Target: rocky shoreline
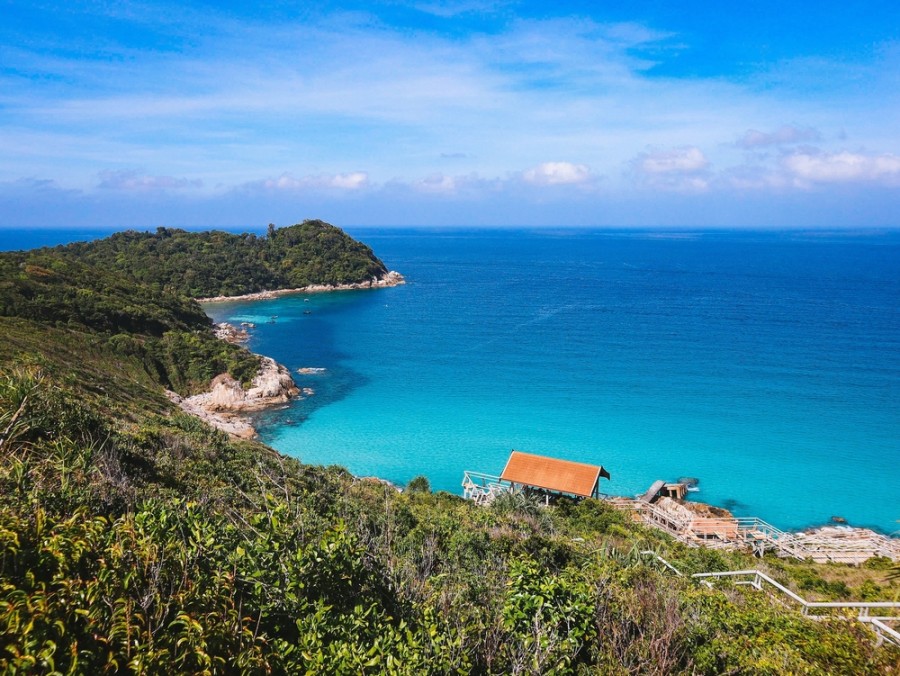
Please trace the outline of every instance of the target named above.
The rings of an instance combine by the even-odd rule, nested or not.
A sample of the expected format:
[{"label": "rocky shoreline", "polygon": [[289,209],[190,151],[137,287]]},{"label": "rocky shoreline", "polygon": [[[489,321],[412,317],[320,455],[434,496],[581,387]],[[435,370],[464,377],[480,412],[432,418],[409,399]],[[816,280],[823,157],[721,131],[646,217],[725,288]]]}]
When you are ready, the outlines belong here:
[{"label": "rocky shoreline", "polygon": [[390,271],[381,277],[374,277],[370,280],[363,282],[336,285],[324,284],[309,285],[304,287],[288,289],[269,290],[233,296],[219,296],[195,299],[198,303],[207,304],[234,301],[271,299],[285,295],[305,293],[318,293],[339,291],[362,290],[393,287],[405,284],[406,280],[400,272]]},{"label": "rocky shoreline", "polygon": [[[183,397],[171,391],[166,392],[169,399],[184,411],[201,419],[210,425],[236,437],[248,439],[256,437],[256,431],[246,418],[246,414],[284,403],[298,396],[310,396],[314,393],[309,387],[301,391],[293,380],[288,369],[268,357],[261,356],[261,367],[246,391],[229,373],[221,374],[211,381],[209,391],[189,397]],[[391,287],[405,284],[405,278],[399,272],[391,271],[380,277],[375,277],[365,282],[337,285],[321,284],[291,289],[270,290],[234,296],[221,296],[194,299],[201,303],[212,303],[242,300],[263,300],[291,294],[359,290]],[[227,323],[219,323],[214,327],[216,337],[230,343],[243,343],[250,337],[245,326],[237,327]]]},{"label": "rocky shoreline", "polygon": [[211,381],[209,391],[189,397],[183,398],[173,392],[167,392],[167,396],[184,411],[200,418],[209,424],[228,433],[241,438],[253,438],[257,433],[244,416],[248,413],[259,411],[275,405],[284,404],[301,393],[287,368],[267,357],[261,357],[261,367],[248,389],[244,389],[240,383],[227,373],[221,374]]}]

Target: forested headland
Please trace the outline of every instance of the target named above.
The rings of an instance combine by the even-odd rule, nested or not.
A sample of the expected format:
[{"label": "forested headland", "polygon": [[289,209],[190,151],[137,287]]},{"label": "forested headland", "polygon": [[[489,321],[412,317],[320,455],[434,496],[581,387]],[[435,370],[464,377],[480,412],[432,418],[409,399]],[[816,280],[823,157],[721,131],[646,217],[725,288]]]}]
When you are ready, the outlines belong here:
[{"label": "forested headland", "polygon": [[446,492],[432,493],[422,477],[401,493],[382,482],[357,479],[341,468],[304,465],[257,442],[234,439],[173,407],[163,390],[195,394],[223,371],[248,384],[260,361],[245,349],[214,338],[211,322],[193,298],[317,284],[355,283],[383,275],[388,270],[369,248],[318,220],[253,236],[160,229],[153,233],[125,232],[94,242],[0,255],[0,670],[4,673],[195,673],[750,674],[898,673],[900,651],[888,645],[877,647],[870,629],[846,618],[815,622],[762,591],[723,583],[712,588],[675,574],[643,551],[659,554],[684,573],[760,568],[809,599],[900,599],[900,583],[891,561],[876,558],[857,568],[691,548],[637,524],[600,500],[562,501],[546,509],[522,495],[508,496],[482,509]]},{"label": "forested headland", "polygon": [[298,288],[314,284],[338,285],[363,282],[387,274],[387,269],[370,248],[346,235],[340,229],[318,220],[309,220],[293,226],[278,229],[270,225],[266,236],[245,233],[240,235],[219,231],[192,232],[160,227],[154,233],[130,231],[117,233],[106,239],[54,248],[52,254],[121,273],[156,290],[166,290],[193,297],[231,296],[275,289]]}]

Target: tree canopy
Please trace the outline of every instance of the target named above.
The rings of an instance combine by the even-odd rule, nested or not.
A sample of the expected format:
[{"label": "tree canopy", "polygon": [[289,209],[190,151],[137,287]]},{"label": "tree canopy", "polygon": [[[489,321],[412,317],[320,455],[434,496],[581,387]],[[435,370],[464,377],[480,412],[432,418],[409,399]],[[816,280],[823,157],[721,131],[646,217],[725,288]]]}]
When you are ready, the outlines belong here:
[{"label": "tree canopy", "polygon": [[251,234],[235,234],[218,231],[191,232],[168,228],[159,228],[154,232],[125,231],[100,240],[72,244],[53,249],[54,254],[125,274],[155,289],[170,291],[193,297],[209,297],[221,295],[235,295],[282,288],[297,288],[313,284],[342,284],[363,282],[385,274],[387,269],[370,248],[348,236],[340,229],[319,220],[307,220],[302,223],[282,228],[270,227],[266,236]]}]

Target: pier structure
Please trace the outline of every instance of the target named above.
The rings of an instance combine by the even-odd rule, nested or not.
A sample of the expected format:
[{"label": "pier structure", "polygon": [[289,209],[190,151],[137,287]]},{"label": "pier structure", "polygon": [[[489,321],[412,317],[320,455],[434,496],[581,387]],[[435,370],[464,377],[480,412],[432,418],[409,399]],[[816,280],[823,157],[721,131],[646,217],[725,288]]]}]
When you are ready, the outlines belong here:
[{"label": "pier structure", "polygon": [[609,502],[615,506],[632,512],[637,520],[666,532],[687,545],[726,549],[749,549],[758,555],[770,551],[781,557],[803,560],[808,559],[821,563],[825,562],[859,564],[868,559],[878,556],[900,561],[900,540],[883,536],[871,531],[846,527],[828,527],[809,533],[784,531],[756,517],[701,517],[672,499],[662,498],[653,503],[625,498],[613,498]]},{"label": "pier structure", "polygon": [[886,557],[900,562],[900,539],[884,536],[869,530],[838,526],[819,529],[810,533],[784,531],[756,517],[702,515],[686,506],[682,500],[688,490],[685,483],[655,482],[646,493],[637,499],[605,496],[600,493],[600,478],[610,478],[610,473],[601,466],[564,460],[513,450],[502,473],[496,476],[467,470],[462,481],[464,497],[480,505],[489,505],[501,494],[522,492],[537,496],[547,505],[554,496],[568,496],[576,499],[591,498],[603,499],[605,503],[628,512],[638,521],[661,530],[687,545],[724,549],[747,549],[760,556],[769,551],[785,558],[857,565],[873,557]]}]

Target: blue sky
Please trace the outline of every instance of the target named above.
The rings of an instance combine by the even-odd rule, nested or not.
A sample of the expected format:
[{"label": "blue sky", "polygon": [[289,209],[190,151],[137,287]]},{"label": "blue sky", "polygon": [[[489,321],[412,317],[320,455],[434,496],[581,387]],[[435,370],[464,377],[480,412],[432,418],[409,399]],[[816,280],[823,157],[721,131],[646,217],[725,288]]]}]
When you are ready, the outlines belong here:
[{"label": "blue sky", "polygon": [[340,225],[530,225],[726,227],[897,227],[900,221],[900,3],[894,2],[559,2],[448,0],[360,2],[0,2],[0,227],[83,226],[111,227],[284,225],[315,216]]}]

